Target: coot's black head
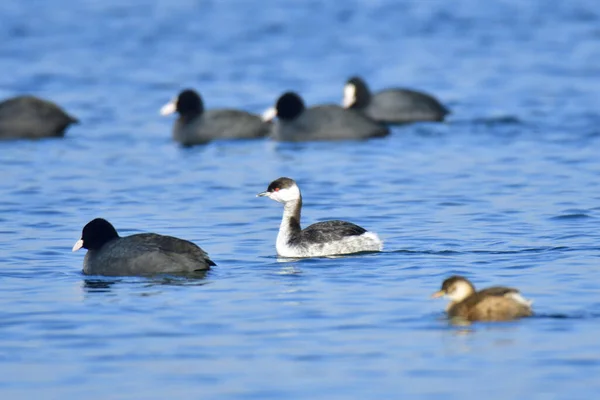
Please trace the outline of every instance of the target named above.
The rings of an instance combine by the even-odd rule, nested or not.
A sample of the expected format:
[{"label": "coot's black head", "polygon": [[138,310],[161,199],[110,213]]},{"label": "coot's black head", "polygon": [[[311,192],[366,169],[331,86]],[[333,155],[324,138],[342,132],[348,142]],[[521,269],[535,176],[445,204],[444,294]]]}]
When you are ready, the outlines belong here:
[{"label": "coot's black head", "polygon": [[73,248],[73,251],[77,251],[82,247],[89,250],[98,250],[105,244],[110,241],[119,237],[118,233],[111,223],[104,219],[100,218],[95,218],[83,227],[81,239],[77,242]]},{"label": "coot's black head", "polygon": [[194,117],[200,114],[204,111],[204,107],[202,99],[196,91],[192,89],[186,89],[179,93],[177,98],[164,105],[159,112],[163,115],[169,115],[175,112],[179,112],[180,116],[189,118]]},{"label": "coot's black head", "polygon": [[180,93],[177,99],[176,110],[181,115],[198,114],[202,113],[204,108],[202,100],[200,96],[197,92],[192,89],[186,89]]},{"label": "coot's black head", "polygon": [[275,107],[277,112],[277,115],[280,120],[286,120],[290,121],[296,118],[304,111],[305,107],[304,103],[301,97],[297,94],[293,92],[286,92],[279,98],[277,102]]},{"label": "coot's black head", "polygon": [[343,103],[344,107],[349,108],[355,108],[359,109],[367,106],[371,99],[371,93],[369,88],[364,80],[357,76],[349,78],[344,88],[344,96]]}]

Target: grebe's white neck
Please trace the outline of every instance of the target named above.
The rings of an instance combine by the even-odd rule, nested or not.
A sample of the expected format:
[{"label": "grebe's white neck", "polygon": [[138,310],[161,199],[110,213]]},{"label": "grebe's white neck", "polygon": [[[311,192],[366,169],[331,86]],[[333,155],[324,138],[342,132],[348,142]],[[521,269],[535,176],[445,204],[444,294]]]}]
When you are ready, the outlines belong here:
[{"label": "grebe's white neck", "polygon": [[287,251],[285,250],[289,248],[289,243],[293,236],[301,231],[301,227],[300,223],[301,219],[302,197],[301,199],[301,195],[298,199],[285,202],[284,205],[284,209],[279,231],[277,236],[276,245],[277,253],[282,256],[286,256]]}]

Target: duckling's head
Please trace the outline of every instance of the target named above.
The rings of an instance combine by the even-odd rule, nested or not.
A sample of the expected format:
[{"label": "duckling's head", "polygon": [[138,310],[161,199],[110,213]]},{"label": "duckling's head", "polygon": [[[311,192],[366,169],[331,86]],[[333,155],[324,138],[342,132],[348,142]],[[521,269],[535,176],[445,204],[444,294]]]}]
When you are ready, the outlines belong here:
[{"label": "duckling's head", "polygon": [[452,276],[452,277],[445,279],[442,284],[441,290],[437,292],[431,296],[435,298],[445,296],[449,298],[453,302],[460,302],[464,300],[475,292],[475,289],[471,282],[465,278],[461,276]]}]

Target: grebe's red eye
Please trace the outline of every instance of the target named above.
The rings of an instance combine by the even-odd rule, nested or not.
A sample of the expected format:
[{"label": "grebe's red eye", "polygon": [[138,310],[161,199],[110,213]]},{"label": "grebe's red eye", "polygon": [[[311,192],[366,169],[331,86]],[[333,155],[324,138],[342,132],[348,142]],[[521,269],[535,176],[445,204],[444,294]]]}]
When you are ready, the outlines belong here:
[{"label": "grebe's red eye", "polygon": [[274,188],[275,193],[276,192],[280,190],[280,188]]}]

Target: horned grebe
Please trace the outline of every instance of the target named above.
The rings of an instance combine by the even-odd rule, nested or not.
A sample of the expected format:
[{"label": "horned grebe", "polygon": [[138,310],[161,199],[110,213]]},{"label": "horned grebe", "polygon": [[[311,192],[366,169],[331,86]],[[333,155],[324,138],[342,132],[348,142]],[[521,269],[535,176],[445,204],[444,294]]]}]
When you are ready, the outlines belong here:
[{"label": "horned grebe", "polygon": [[263,115],[263,120],[270,122],[275,116],[279,117],[272,127],[272,139],[280,141],[295,141],[356,140],[387,136],[390,129],[370,119],[361,113],[354,110],[348,110],[336,105],[323,105],[306,108],[302,99],[297,93],[287,92],[278,99],[275,107],[267,110]]},{"label": "horned grebe", "polygon": [[78,123],[78,120],[67,113],[55,103],[32,96],[17,96],[0,102],[0,140],[7,139],[37,139],[47,137],[63,137],[67,128],[72,124]]},{"label": "horned grebe", "polygon": [[186,89],[179,94],[177,98],[163,106],[160,111],[161,115],[168,115],[178,111],[179,116],[173,128],[173,139],[186,146],[204,144],[215,139],[245,139],[260,138],[270,134],[271,124],[263,122],[259,116],[244,111],[227,109],[211,110],[204,111],[203,102],[199,94],[191,89]]},{"label": "horned grebe", "polygon": [[532,301],[523,298],[517,289],[505,287],[492,287],[476,292],[474,286],[466,278],[459,276],[453,276],[443,281],[441,290],[433,294],[432,297],[438,297],[447,296],[451,301],[446,309],[449,317],[470,321],[505,321],[534,315],[531,308]]},{"label": "horned grebe", "polygon": [[270,183],[267,190],[256,195],[260,197],[265,196],[284,204],[283,216],[276,242],[276,250],[279,256],[296,258],[305,257],[313,257],[339,255],[368,251],[382,251],[383,243],[376,234],[352,223],[338,220],[318,222],[302,230],[300,224],[302,201],[300,190],[295,181],[289,178],[282,177]]},{"label": "horned grebe", "polygon": [[136,234],[125,237],[120,237],[114,227],[107,221],[99,217],[86,224],[83,229],[81,239],[76,242],[72,250],[76,251],[83,247],[89,250],[84,258],[83,273],[90,275],[124,276],[145,275],[164,273],[189,272],[207,270],[212,266],[216,265],[202,249],[193,243],[178,238],[150,233]]},{"label": "horned grebe", "polygon": [[344,88],[344,96],[342,104],[344,108],[353,109],[362,112],[370,118],[381,123],[392,124],[398,124],[422,121],[443,121],[449,110],[436,99],[428,94],[407,89],[388,89],[372,94],[364,80],[358,77],[353,77],[348,80]]}]

